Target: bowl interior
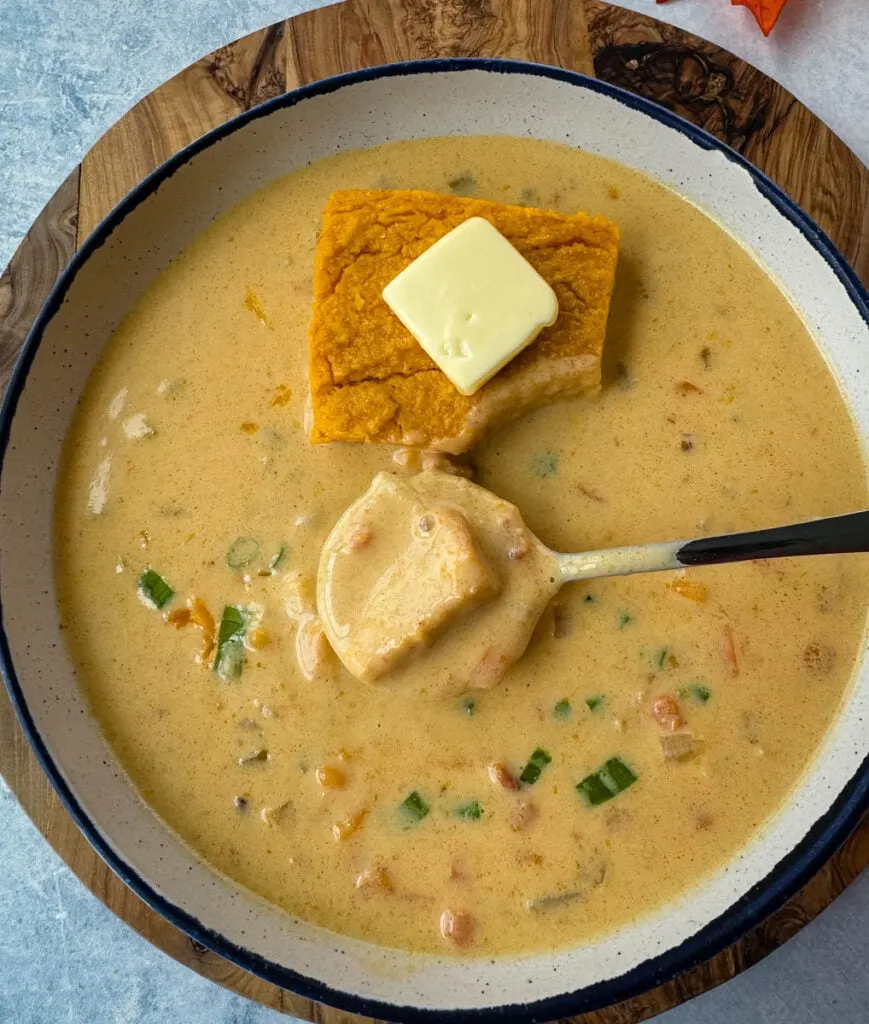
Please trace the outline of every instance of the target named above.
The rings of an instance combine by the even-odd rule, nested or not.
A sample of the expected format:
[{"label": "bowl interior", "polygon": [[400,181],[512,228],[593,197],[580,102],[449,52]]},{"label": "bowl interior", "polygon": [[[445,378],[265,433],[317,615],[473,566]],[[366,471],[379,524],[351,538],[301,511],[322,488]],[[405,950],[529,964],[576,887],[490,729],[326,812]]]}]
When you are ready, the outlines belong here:
[{"label": "bowl interior", "polygon": [[865,798],[869,735],[863,723],[869,701],[869,669],[860,665],[850,700],[792,799],[738,858],[677,902],[594,944],[556,953],[495,961],[459,960],[407,954],[336,936],[279,912],[206,867],[146,807],[115,760],[83,702],[59,629],[52,579],[51,518],[60,448],[82,388],[112,331],[158,272],[218,215],[279,175],[336,152],[397,139],[456,134],[504,133],[558,141],[612,158],[671,187],[713,217],[766,266],[807,323],[839,381],[861,434],[869,437],[869,331],[861,290],[815,229],[743,163],[665,112],[569,73],[501,62],[450,62],[359,73],[302,90],[236,121],[151,177],[99,230],[65,277],[38,324],[10,390],[0,444],[3,460],[0,482],[1,653],[19,712],[61,794],[104,857],[150,904],[220,953],[304,994],[376,1016],[412,1020],[417,1011],[485,1010],[507,1006],[543,1017],[585,1009],[625,997],[703,959],[761,917],[798,885],[853,822]]}]

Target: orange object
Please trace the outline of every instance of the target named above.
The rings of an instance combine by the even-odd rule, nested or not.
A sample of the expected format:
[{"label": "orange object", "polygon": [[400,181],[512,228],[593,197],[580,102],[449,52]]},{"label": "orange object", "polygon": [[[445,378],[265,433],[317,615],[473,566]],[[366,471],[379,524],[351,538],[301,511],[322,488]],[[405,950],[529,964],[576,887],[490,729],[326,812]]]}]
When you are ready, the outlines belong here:
[{"label": "orange object", "polygon": [[705,602],[708,597],[708,592],[707,588],[703,583],[689,578],[679,577],[666,585],[676,593],[683,597],[696,602]]},{"label": "orange object", "polygon": [[764,34],[768,36],[775,25],[785,5],[788,0],[731,0],[732,6],[745,6],[751,10]]},{"label": "orange object", "polygon": [[[486,431],[554,398],[597,391],[619,240],[618,226],[602,217],[563,213],[416,190],[341,190],[329,197],[315,256],[313,313],[310,336],[310,376],[313,417],[312,442],[343,441],[384,443],[461,453],[473,445]],[[560,310],[556,322],[473,396],[463,396],[440,370],[381,298],[382,289],[431,245],[469,217],[485,217],[510,241],[557,293]]]}]

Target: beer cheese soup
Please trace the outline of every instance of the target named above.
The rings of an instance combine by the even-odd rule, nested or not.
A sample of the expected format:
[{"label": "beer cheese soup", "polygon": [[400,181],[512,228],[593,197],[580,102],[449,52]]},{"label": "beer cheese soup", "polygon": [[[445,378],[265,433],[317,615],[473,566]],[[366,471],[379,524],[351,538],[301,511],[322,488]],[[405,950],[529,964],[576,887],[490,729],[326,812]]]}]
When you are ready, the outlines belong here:
[{"label": "beer cheese soup", "polygon": [[[86,388],[67,440],[56,504],[56,568],[62,622],[84,692],[119,760],[154,811],[215,869],[294,915],[342,933],[412,950],[486,956],[584,943],[678,897],[737,854],[789,796],[842,704],[864,636],[869,578],[861,556],[770,561],[569,585],[549,602],[524,654],[496,686],[455,690],[399,685],[424,637],[401,632],[395,661],[359,646],[361,682],[334,657],[317,610],[316,578],[324,543],[345,510],[373,485],[442,495],[416,524],[413,543],[464,552],[463,570],[448,581],[394,575],[397,591],[382,593],[380,627],[395,625],[411,606],[437,626],[454,593],[473,603],[520,583],[476,557],[492,540],[452,513],[444,473],[469,477],[518,511],[504,520],[504,541],[518,521],[553,550],[572,551],[750,529],[850,511],[868,505],[862,449],[836,383],[799,318],[769,277],[733,239],[686,201],[643,177],[580,151],[529,139],[461,137],[402,142],[323,160],[272,184],[219,219],[160,275],[117,330]],[[309,442],[307,353],[314,255],[323,207],[332,192],[347,188],[415,188],[559,211],[601,213],[621,227],[621,245],[599,393],[539,408],[488,434],[461,458],[388,445]],[[335,623],[355,614],[382,575],[356,579],[346,564],[332,581]],[[347,544],[378,544],[361,529]]]}]

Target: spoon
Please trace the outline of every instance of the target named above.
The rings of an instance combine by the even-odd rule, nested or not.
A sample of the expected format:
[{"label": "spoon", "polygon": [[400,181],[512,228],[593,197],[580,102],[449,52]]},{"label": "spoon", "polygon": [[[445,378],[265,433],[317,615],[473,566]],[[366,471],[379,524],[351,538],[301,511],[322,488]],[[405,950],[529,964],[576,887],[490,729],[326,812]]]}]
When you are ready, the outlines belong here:
[{"label": "spoon", "polygon": [[677,541],[622,547],[570,554],[554,553],[562,576],[561,583],[589,579],[652,572],[765,558],[774,558],[820,554],[852,553],[869,551],[869,510],[762,530],[738,533],[686,541]]},{"label": "spoon", "polygon": [[517,507],[468,480],[433,470],[407,478],[387,473],[377,474],[368,491],[349,507],[330,533],[322,551],[317,583],[317,608],[328,642],[351,673],[364,682],[384,682],[397,691],[432,699],[496,685],[523,653],[546,606],[564,584],[575,581],[762,558],[869,551],[869,511],[747,533],[567,554],[549,550],[526,526]]}]

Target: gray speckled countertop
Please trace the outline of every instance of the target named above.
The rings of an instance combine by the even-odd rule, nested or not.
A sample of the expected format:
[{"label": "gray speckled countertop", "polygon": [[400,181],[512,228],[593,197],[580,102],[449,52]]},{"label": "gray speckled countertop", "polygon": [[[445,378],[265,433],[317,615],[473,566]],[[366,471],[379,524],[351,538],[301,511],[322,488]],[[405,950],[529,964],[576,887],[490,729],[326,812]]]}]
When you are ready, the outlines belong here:
[{"label": "gray speckled countertop", "polygon": [[[260,27],[320,4],[307,0],[0,0],[0,268],[5,264],[42,206],[98,136],[140,97],[199,56]],[[171,960],[125,926],[89,894],[41,838],[0,781],[0,1024],[275,1024],[288,1018],[231,994]],[[865,1024],[869,1019],[869,973],[866,969],[865,943],[869,918],[869,874],[864,874],[837,902],[784,947],[730,983],[658,1018],[662,1024]],[[869,38],[868,0],[793,0],[778,37],[768,44],[725,0],[683,0],[653,12],[712,38],[777,76],[837,129],[863,159],[869,162],[869,120],[852,114],[832,88],[849,67],[849,91],[857,111],[869,96],[869,72],[863,64]],[[652,0],[614,0],[647,11]],[[800,38],[814,41],[803,52]]]}]

